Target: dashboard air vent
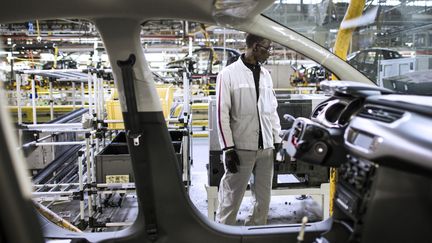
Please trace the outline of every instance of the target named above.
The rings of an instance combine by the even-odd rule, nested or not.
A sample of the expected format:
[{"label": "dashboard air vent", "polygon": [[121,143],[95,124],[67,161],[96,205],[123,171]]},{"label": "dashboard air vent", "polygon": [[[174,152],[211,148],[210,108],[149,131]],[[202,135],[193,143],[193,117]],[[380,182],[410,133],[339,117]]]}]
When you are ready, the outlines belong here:
[{"label": "dashboard air vent", "polygon": [[399,119],[403,116],[404,112],[385,108],[373,106],[367,106],[361,110],[357,116],[370,119],[379,121],[389,123],[393,122]]}]

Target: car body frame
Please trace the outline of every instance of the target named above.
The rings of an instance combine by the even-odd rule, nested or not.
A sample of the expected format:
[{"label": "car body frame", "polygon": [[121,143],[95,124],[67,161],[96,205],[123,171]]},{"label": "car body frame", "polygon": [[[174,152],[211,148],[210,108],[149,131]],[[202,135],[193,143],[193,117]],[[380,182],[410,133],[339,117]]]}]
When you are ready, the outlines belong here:
[{"label": "car body frame", "polygon": [[[118,91],[126,129],[134,173],[139,209],[139,216],[131,227],[117,232],[91,233],[75,233],[64,230],[37,215],[32,207],[30,185],[25,175],[23,155],[15,152],[17,145],[13,135],[9,117],[2,115],[0,121],[0,143],[3,147],[0,156],[3,167],[0,171],[0,193],[7,195],[0,210],[0,242],[44,242],[44,239],[72,239],[77,242],[246,242],[296,242],[301,225],[246,226],[236,227],[217,224],[204,217],[194,206],[187,194],[178,172],[178,167],[151,72],[147,64],[140,39],[141,24],[152,19],[178,19],[228,27],[262,36],[300,53],[318,63],[343,80],[350,80],[367,84],[373,83],[357,70],[318,44],[260,14],[273,0],[258,1],[190,0],[173,1],[169,0],[111,0],[107,1],[87,0],[65,1],[61,3],[55,0],[16,0],[3,2],[0,12],[0,23],[10,23],[35,19],[74,18],[83,18],[92,21],[99,31],[108,54]],[[332,218],[321,222],[307,223],[305,231],[305,242],[309,242],[331,228]],[[5,101],[1,100],[1,110],[5,112]]]}]

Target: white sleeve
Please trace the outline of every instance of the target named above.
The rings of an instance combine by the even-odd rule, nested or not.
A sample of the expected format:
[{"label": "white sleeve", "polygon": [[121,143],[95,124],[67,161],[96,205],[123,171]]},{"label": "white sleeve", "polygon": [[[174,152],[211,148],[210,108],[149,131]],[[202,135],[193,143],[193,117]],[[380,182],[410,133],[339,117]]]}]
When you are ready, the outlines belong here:
[{"label": "white sleeve", "polygon": [[273,89],[272,105],[274,109],[274,111],[271,117],[271,121],[273,137],[273,142],[276,143],[281,143],[282,141],[281,137],[279,135],[281,128],[279,116],[277,112],[278,103],[276,97],[274,90]]},{"label": "white sleeve", "polygon": [[230,76],[225,72],[220,72],[217,77],[216,92],[217,101],[216,106],[217,125],[218,131],[219,141],[222,149],[229,147],[233,147],[234,145],[231,128],[230,127],[230,117],[231,103],[230,80]]}]

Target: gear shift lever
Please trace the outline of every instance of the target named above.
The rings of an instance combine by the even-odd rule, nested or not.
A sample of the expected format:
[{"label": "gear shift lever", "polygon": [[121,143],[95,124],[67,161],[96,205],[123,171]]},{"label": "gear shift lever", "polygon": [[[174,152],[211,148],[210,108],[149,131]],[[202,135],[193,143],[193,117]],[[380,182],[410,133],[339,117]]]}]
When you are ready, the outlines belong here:
[{"label": "gear shift lever", "polygon": [[299,234],[297,238],[297,243],[302,243],[304,239],[305,229],[306,225],[308,221],[307,215],[306,217],[305,215],[302,219],[302,223],[301,228]]}]

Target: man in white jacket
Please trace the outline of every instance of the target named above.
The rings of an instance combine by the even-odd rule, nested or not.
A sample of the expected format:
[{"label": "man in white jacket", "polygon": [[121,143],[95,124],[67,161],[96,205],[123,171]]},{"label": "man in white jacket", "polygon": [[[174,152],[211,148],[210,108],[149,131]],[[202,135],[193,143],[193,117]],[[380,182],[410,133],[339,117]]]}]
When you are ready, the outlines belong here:
[{"label": "man in white jacket", "polygon": [[270,74],[261,64],[266,61],[271,53],[271,41],[255,35],[249,34],[246,38],[247,51],[235,62],[223,69],[218,75],[216,91],[217,99],[217,120],[219,140],[224,154],[225,173],[221,180],[219,190],[219,204],[216,217],[218,222],[230,225],[235,225],[238,211],[249,181],[253,199],[253,207],[244,225],[259,225],[266,224],[271,194],[271,188],[273,173],[273,151],[275,144],[280,144],[282,140],[279,136],[280,124],[277,112],[277,103]]}]

